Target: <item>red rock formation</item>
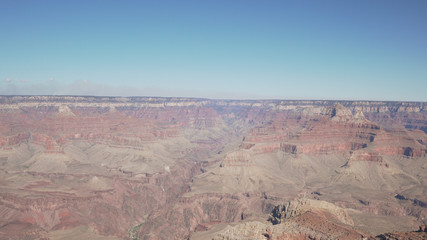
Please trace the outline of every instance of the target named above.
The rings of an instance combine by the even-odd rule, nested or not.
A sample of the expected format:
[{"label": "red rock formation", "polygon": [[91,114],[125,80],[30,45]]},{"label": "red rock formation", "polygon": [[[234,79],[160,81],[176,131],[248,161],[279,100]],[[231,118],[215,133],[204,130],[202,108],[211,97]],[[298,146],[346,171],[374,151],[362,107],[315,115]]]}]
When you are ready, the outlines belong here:
[{"label": "red rock formation", "polygon": [[[402,129],[398,130],[386,131],[382,129],[377,125],[366,120],[360,112],[353,116],[350,111],[341,105],[330,108],[324,115],[285,115],[277,114],[273,120],[265,125],[252,129],[250,133],[245,138],[241,146],[242,149],[251,149],[256,153],[262,153],[282,151],[295,154],[317,155],[342,153],[347,154],[369,146],[373,146],[378,154],[383,155],[403,155],[411,157],[421,157],[426,155],[426,145],[422,144],[425,139],[418,139],[408,132]],[[371,158],[376,162],[380,158]],[[373,153],[372,157],[377,153]]]},{"label": "red rock formation", "polygon": [[427,239],[427,237],[426,226],[420,226],[420,228],[418,231],[406,232],[398,232],[379,234],[381,235],[376,236],[376,239],[383,240],[423,240]]},{"label": "red rock formation", "polygon": [[[256,161],[264,160],[264,154],[274,153],[269,161],[273,162],[275,156],[292,155],[289,165],[281,165],[285,160],[281,158],[278,167],[294,167],[295,175],[281,179],[298,178],[297,174],[316,172],[308,164],[318,156],[337,157],[357,162],[373,162],[382,164],[386,157],[397,155],[413,159],[425,157],[427,145],[426,125],[426,112],[424,103],[350,102],[310,101],[230,101],[198,99],[79,97],[42,96],[14,97],[0,96],[0,238],[41,238],[49,231],[85,225],[102,235],[112,235],[125,238],[131,230],[142,239],[183,239],[195,231],[209,230],[213,224],[243,221],[255,214],[262,214],[275,201],[258,192],[228,193],[184,194],[191,191],[190,183],[196,174],[212,174],[208,169],[220,166],[220,170],[258,168]],[[309,211],[295,218],[293,223],[307,231],[278,234],[269,231],[265,237],[290,238],[322,238],[329,234],[342,239],[361,236],[354,229],[338,224],[326,213]],[[365,210],[380,214],[409,214],[404,207],[398,208],[385,202],[367,205]],[[282,186],[318,188],[326,187],[314,184],[307,186],[298,182],[276,182],[274,186]],[[291,162],[300,160],[301,154],[312,157],[301,166],[294,166]],[[363,210],[360,202],[344,201],[341,205]],[[412,132],[406,129],[421,129]]]},{"label": "red rock formation", "polygon": [[357,117],[353,116],[350,111],[340,105],[332,108],[324,115],[304,115],[306,114],[291,115],[277,114],[273,120],[265,125],[254,129],[245,138],[241,148],[252,149],[257,153],[276,152],[279,150],[295,154],[306,154],[310,155],[325,154],[345,153],[366,147],[374,138],[380,128],[376,125],[359,116]]}]

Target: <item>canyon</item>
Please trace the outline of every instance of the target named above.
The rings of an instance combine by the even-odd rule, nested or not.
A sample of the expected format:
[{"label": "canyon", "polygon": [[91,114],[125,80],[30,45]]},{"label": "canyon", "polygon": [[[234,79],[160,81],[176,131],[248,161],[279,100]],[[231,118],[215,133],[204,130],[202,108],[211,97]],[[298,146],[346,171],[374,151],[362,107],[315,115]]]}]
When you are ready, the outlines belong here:
[{"label": "canyon", "polygon": [[342,101],[310,100],[223,100],[184,98],[140,97],[42,96],[0,96],[0,239],[276,239],[427,239],[427,103],[419,102]]}]

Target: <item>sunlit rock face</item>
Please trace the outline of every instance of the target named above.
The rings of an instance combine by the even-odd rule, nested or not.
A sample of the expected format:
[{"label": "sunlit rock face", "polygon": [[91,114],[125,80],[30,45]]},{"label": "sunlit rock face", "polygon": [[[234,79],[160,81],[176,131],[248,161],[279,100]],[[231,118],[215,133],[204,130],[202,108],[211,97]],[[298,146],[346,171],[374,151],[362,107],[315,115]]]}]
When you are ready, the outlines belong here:
[{"label": "sunlit rock face", "polygon": [[[248,101],[177,98],[138,98],[47,96],[1,96],[0,101],[0,239],[76,238],[85,239],[107,238],[117,239],[323,239],[333,235],[337,239],[373,238],[377,235],[403,236],[406,231],[412,236],[424,236],[411,231],[426,223],[427,213],[427,156],[427,109],[425,103],[326,101],[282,101],[278,100]],[[280,221],[271,222],[274,211]]]}]

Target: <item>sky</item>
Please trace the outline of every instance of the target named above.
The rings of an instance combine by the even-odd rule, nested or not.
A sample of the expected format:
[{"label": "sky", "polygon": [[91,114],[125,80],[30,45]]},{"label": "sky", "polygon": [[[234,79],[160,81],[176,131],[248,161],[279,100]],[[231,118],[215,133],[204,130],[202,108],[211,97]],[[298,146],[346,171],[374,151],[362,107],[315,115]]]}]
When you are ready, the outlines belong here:
[{"label": "sky", "polygon": [[134,1],[84,0],[61,1],[33,0],[0,0],[0,95],[76,95],[193,97],[227,99],[306,99],[427,101],[427,0],[334,0],[311,1],[305,0],[286,1],[260,0],[199,0],[195,1],[179,0]]}]

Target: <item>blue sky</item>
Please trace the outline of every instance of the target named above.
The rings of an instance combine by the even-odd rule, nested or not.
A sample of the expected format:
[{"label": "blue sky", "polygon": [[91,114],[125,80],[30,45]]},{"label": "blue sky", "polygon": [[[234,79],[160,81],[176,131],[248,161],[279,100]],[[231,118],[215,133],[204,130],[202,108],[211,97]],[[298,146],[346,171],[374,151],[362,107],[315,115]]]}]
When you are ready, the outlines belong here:
[{"label": "blue sky", "polygon": [[322,1],[287,1],[253,0],[155,1],[44,1],[0,0],[0,94],[47,94],[172,96],[217,98],[284,99],[333,99],[427,101],[427,1],[421,0],[397,1],[392,0]]}]

